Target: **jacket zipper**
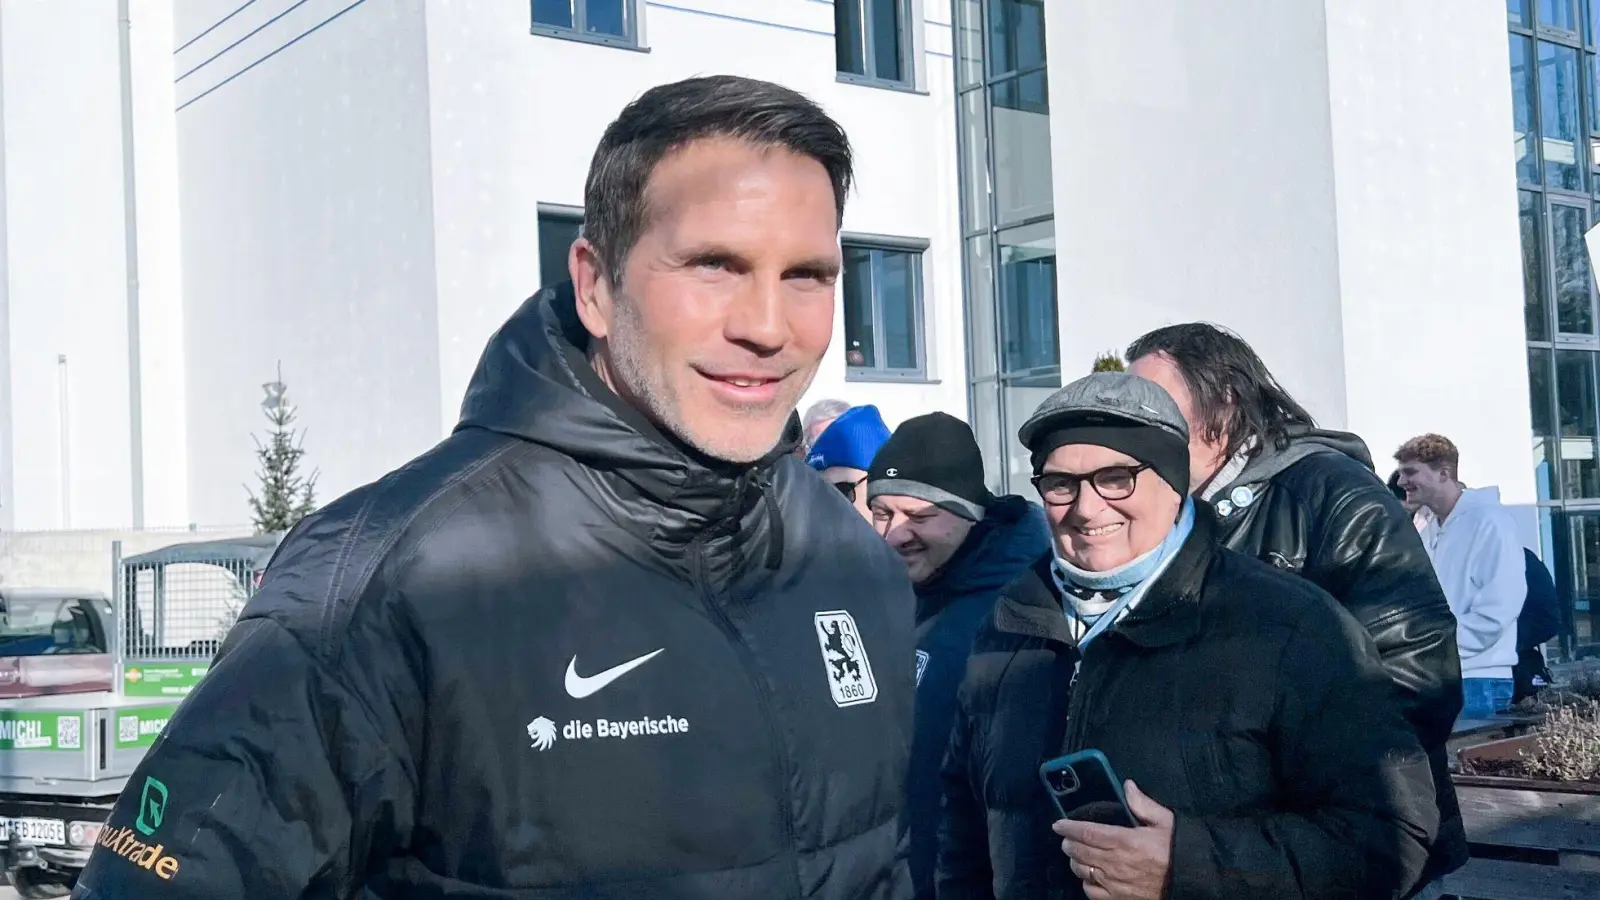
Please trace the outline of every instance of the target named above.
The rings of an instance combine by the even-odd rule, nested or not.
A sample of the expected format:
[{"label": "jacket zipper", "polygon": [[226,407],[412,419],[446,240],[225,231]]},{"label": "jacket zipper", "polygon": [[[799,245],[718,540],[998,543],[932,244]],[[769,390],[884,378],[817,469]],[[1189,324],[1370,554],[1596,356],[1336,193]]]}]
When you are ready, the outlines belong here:
[{"label": "jacket zipper", "polygon": [[776,791],[783,825],[784,853],[789,858],[795,898],[803,897],[803,891],[798,870],[797,836],[793,817],[789,766],[785,756],[769,689],[747,646],[741,639],[704,576],[704,539],[698,535],[692,542],[693,576],[707,609],[733,648],[756,690],[757,700],[767,729],[776,781]]}]

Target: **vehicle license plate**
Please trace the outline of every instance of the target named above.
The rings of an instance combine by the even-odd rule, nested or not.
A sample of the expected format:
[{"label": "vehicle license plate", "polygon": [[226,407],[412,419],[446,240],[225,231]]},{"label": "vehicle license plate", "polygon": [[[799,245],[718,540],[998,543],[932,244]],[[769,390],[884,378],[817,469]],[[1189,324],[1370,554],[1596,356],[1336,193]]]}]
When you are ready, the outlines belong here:
[{"label": "vehicle license plate", "polygon": [[25,817],[21,818],[0,817],[0,840],[9,841],[14,834],[25,843],[63,846],[66,844],[65,823],[61,820]]}]

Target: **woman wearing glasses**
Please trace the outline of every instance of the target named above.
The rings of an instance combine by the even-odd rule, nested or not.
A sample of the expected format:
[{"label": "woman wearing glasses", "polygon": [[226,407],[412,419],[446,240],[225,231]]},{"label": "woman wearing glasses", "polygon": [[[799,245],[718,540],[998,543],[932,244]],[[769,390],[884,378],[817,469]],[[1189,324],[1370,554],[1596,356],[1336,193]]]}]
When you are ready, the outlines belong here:
[{"label": "woman wearing glasses", "polygon": [[[1189,898],[1373,898],[1405,896],[1421,872],[1438,818],[1428,761],[1400,712],[1369,636],[1334,601],[1311,583],[1221,548],[1210,508],[1188,498],[1187,426],[1172,399],[1154,383],[1123,373],[1097,373],[1052,394],[1020,430],[1053,533],[1053,551],[1006,588],[973,646],[945,766],[937,881],[939,898],[1090,898],[1096,900],[1185,900]],[[1063,819],[1038,775],[1041,763],[1086,749],[1101,752],[1123,787],[1131,827],[1090,821],[1066,793]]]}]

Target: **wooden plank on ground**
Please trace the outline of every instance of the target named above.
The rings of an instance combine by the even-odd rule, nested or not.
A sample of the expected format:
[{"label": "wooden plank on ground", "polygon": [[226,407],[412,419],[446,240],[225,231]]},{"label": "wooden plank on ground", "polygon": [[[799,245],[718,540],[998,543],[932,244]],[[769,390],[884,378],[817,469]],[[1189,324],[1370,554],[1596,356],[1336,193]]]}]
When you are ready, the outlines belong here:
[{"label": "wooden plank on ground", "polygon": [[1591,900],[1600,895],[1600,873],[1526,863],[1474,858],[1459,870],[1445,877],[1443,886],[1445,894],[1453,894],[1465,900],[1580,900]]},{"label": "wooden plank on ground", "polygon": [[1492,788],[1457,785],[1457,793],[1469,842],[1567,852],[1600,853],[1600,795]]}]

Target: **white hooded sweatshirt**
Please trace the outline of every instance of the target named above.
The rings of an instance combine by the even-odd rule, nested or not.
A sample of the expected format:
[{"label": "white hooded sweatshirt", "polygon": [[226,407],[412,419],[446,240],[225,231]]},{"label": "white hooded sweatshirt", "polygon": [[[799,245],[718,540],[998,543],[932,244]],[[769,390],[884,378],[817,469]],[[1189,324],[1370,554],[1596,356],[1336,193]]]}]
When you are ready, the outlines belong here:
[{"label": "white hooded sweatshirt", "polygon": [[1443,524],[1431,515],[1421,533],[1450,607],[1457,620],[1457,638],[1463,678],[1510,678],[1517,659],[1515,626],[1527,594],[1523,550],[1511,515],[1501,504],[1497,486],[1465,490]]}]

